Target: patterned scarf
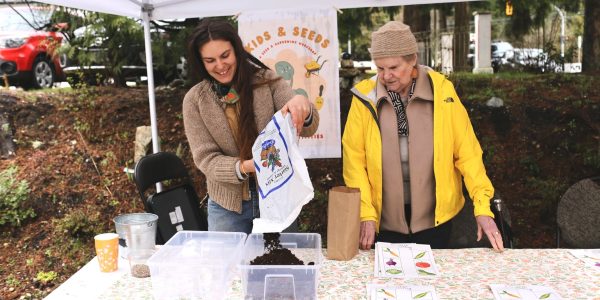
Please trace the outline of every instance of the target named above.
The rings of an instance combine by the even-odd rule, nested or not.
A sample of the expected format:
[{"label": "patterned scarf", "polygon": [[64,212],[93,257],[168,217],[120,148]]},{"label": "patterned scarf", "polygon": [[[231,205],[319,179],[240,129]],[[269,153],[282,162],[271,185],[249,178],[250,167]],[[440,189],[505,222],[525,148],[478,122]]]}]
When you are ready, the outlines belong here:
[{"label": "patterned scarf", "polygon": [[[409,133],[407,116],[406,113],[406,109],[402,101],[400,93],[395,92],[391,91],[388,91],[393,107],[397,115],[397,120],[398,134],[401,136],[408,136]],[[408,97],[409,99],[413,96],[416,83],[416,79],[417,78],[413,77],[411,88],[410,88]]]},{"label": "patterned scarf", "polygon": [[212,81],[214,90],[217,94],[221,101],[227,104],[235,104],[239,99],[239,95],[236,90],[232,87],[218,83],[217,81]]}]

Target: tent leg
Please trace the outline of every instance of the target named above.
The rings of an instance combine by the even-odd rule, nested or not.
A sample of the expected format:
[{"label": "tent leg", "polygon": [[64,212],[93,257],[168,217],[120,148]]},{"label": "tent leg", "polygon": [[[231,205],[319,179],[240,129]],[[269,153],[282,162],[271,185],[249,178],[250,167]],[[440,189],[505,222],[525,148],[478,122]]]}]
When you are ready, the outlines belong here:
[{"label": "tent leg", "polygon": [[[154,81],[153,66],[150,29],[150,24],[148,12],[144,12],[142,15],[144,30],[145,51],[147,68],[147,73],[148,81],[147,81],[149,100],[150,113],[151,129],[152,141],[153,153],[160,152],[160,145],[158,135],[157,122],[155,100],[155,92]],[[156,186],[157,192],[162,192],[162,184],[157,182]]]}]

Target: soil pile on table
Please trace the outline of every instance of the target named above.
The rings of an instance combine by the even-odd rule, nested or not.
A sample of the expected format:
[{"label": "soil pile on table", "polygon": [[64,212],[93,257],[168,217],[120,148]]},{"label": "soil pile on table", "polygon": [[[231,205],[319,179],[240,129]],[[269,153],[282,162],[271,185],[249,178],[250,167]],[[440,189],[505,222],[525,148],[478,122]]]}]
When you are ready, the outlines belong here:
[{"label": "soil pile on table", "polygon": [[[281,233],[265,233],[263,234],[265,249],[265,254],[257,257],[249,263],[251,265],[304,265],[304,262],[296,257],[290,250],[282,247],[279,238]],[[308,265],[313,265],[315,262],[309,262]]]}]

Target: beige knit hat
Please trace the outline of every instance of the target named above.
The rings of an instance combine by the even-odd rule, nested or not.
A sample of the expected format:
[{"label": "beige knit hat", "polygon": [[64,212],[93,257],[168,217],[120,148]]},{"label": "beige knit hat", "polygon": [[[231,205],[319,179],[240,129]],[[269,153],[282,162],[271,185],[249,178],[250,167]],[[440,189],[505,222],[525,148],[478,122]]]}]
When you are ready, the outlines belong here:
[{"label": "beige knit hat", "polygon": [[413,54],[418,52],[418,46],[415,37],[411,31],[409,26],[399,21],[390,21],[374,32],[372,34],[371,48],[369,49],[372,59],[397,56],[403,56]]}]

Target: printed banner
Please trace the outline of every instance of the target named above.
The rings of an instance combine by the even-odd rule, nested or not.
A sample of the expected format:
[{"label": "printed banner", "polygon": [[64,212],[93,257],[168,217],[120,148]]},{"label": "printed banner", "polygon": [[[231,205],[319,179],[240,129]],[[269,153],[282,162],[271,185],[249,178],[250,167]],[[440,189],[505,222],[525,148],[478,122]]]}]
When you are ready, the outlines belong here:
[{"label": "printed banner", "polygon": [[255,56],[290,84],[295,94],[301,94],[307,97],[317,107],[320,117],[320,124],[318,130],[312,137],[300,137],[299,147],[302,154],[305,158],[333,158],[341,156],[340,114],[339,101],[338,45],[337,32],[337,17],[335,9],[330,9],[299,11],[266,11],[242,13],[238,20],[239,33],[247,51]]}]

